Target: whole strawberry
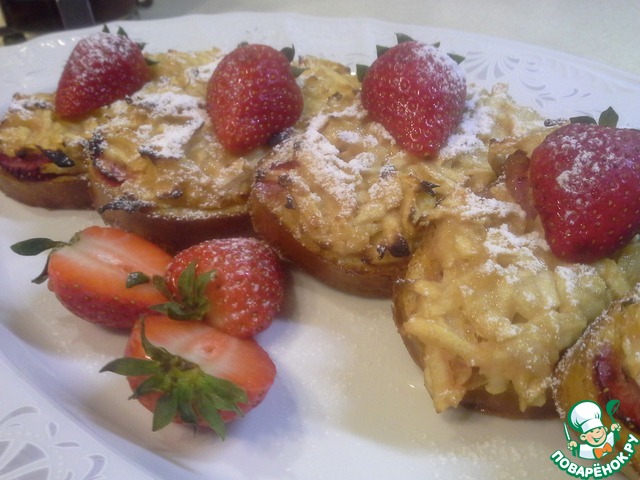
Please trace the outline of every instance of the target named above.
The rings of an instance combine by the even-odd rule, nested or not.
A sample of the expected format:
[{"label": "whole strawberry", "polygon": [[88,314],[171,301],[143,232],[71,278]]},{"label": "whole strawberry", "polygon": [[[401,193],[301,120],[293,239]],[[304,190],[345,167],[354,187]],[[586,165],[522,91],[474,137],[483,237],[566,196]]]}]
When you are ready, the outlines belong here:
[{"label": "whole strawberry", "polygon": [[151,72],[139,45],[131,40],[122,32],[115,34],[100,32],[79,41],[71,53],[64,68],[56,90],[55,111],[58,116],[65,118],[81,116],[133,93],[142,87],[151,78]]},{"label": "whole strawberry", "polygon": [[640,130],[614,128],[590,124],[574,123],[561,127],[549,135],[532,153],[530,172],[534,204],[540,215],[547,240],[553,253],[563,260],[574,262],[591,262],[611,254],[629,242],[640,230]]},{"label": "whole strawberry", "polygon": [[282,305],[284,293],[284,272],[279,258],[273,249],[263,241],[253,238],[225,238],[206,241],[188,248],[178,253],[168,266],[164,283],[157,285],[173,301],[159,306],[157,309],[173,318],[183,320],[203,320],[225,333],[242,338],[250,337],[268,328]]},{"label": "whole strawberry", "polygon": [[214,130],[220,142],[226,150],[240,154],[245,153],[259,146],[267,144],[272,137],[294,124],[302,114],[303,100],[301,89],[297,83],[289,61],[285,55],[269,46],[256,44],[241,45],[225,56],[220,62],[213,73],[208,85],[207,98],[207,108],[212,121]]},{"label": "whole strawberry", "polygon": [[423,156],[433,156],[437,153],[460,122],[465,104],[467,89],[465,75],[455,61],[435,47],[415,41],[405,41],[391,48],[378,57],[368,69],[362,81],[362,103],[372,118],[383,125],[390,133],[401,147],[416,155]]}]

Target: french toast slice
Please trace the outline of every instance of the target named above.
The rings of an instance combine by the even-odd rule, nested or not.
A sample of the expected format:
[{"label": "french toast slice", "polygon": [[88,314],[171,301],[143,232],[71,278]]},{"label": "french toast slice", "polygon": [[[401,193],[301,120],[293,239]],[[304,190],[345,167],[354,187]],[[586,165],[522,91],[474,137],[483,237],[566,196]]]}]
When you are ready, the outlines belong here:
[{"label": "french toast slice", "polygon": [[[413,358],[424,371],[425,385],[438,413],[453,407],[463,406],[502,416],[525,418],[557,416],[551,393],[554,368],[563,351],[575,343],[585,329],[611,302],[624,296],[640,279],[640,241],[636,239],[621,250],[616,257],[603,259],[588,265],[560,261],[549,249],[539,220],[527,214],[512,195],[503,175],[486,192],[476,192],[462,187],[444,199],[434,211],[420,246],[413,255],[404,278],[397,283],[394,293],[394,318],[400,334]],[[526,154],[531,152],[527,145],[519,144]]]},{"label": "french toast slice", "polygon": [[249,201],[254,230],[280,250],[283,255],[325,283],[342,291],[369,297],[390,297],[394,282],[402,276],[436,205],[461,185],[480,191],[495,179],[488,148],[494,143],[506,145],[532,124],[542,124],[542,120],[530,109],[520,108],[520,121],[515,123],[513,113],[517,108],[501,84],[491,91],[474,91],[470,94],[462,123],[435,159],[427,160],[412,155],[400,148],[386,130],[368,117],[360,102],[360,84],[347,68],[336,69],[333,80],[327,81],[327,75],[312,79],[324,88],[325,105],[318,111],[305,111],[306,121],[274,149],[259,165]]},{"label": "french toast slice", "polygon": [[259,148],[244,156],[233,155],[225,151],[215,137],[205,106],[206,84],[222,54],[217,48],[205,51],[189,52],[168,51],[158,64],[158,78],[124,101],[115,102],[109,109],[110,120],[99,126],[94,132],[90,148],[89,178],[98,210],[105,222],[139,234],[172,251],[176,251],[203,240],[223,236],[249,234],[251,230],[246,204],[257,160],[263,156],[268,147]]},{"label": "french toast slice", "polygon": [[[117,102],[111,106],[113,120],[96,129],[91,151],[90,176],[97,206],[105,222],[140,234],[173,251],[205,239],[233,235],[251,235],[255,234],[249,214],[248,201],[258,162],[272,151],[272,145],[259,147],[242,156],[225,150],[216,138],[204,104],[208,79],[223,54],[217,50],[207,52],[175,53],[176,68],[185,74],[167,76],[170,80],[154,82],[131,97],[128,102]],[[302,90],[306,112],[317,112],[323,107],[327,99],[337,93],[332,84],[339,76],[334,70],[346,68],[333,62],[313,57],[302,57],[294,65],[304,71],[298,80]],[[310,117],[306,115],[300,119],[296,128],[301,130]],[[287,130],[273,140],[277,144],[291,133]]]},{"label": "french toast slice", "polygon": [[100,121],[101,111],[92,116],[72,121],[58,119],[54,113],[54,94],[46,93],[35,94],[15,94],[7,111],[0,124],[0,190],[10,197],[26,205],[56,209],[87,209],[92,207],[92,199],[84,159],[84,146],[92,131]]},{"label": "french toast slice", "polygon": [[[84,116],[71,119],[60,118],[55,113],[55,92],[29,94],[15,93],[0,125],[0,190],[10,197],[24,204],[52,209],[88,209],[93,207],[93,198],[88,176],[85,151],[95,129],[108,118],[108,108],[99,108]],[[151,68],[152,82],[158,78],[175,75],[178,55],[161,53],[149,56],[153,61]]]},{"label": "french toast slice", "polygon": [[640,436],[640,348],[640,290],[637,285],[634,290],[623,298],[615,302],[597,319],[586,330],[580,338],[562,357],[555,370],[553,386],[553,397],[560,416],[565,419],[573,405],[585,400],[592,400],[602,407],[603,412],[611,400],[619,402],[610,420],[620,425],[620,441],[614,444],[614,456],[621,452],[630,459],[622,470],[628,478],[640,479],[640,458],[635,447],[635,455],[629,455],[629,451],[623,449],[631,434],[636,438],[635,443]]}]

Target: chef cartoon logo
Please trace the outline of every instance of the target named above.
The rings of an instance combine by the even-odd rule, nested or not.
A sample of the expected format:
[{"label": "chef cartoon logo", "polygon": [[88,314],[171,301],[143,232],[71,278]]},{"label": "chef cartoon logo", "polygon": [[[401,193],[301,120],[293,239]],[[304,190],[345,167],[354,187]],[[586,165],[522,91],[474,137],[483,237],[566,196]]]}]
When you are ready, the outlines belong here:
[{"label": "chef cartoon logo", "polygon": [[590,400],[585,400],[574,404],[567,414],[564,425],[566,448],[572,457],[593,462],[583,462],[578,464],[560,450],[556,451],[550,458],[559,468],[568,474],[577,478],[605,478],[619,471],[629,460],[634,454],[638,440],[630,433],[624,444],[618,444],[621,437],[621,425],[614,420],[614,415],[618,408],[620,401],[611,399],[604,408],[608,418],[608,427],[603,418],[603,411],[597,403]]},{"label": "chef cartoon logo", "polygon": [[[613,420],[613,414],[617,408],[619,402],[613,400],[607,403],[607,411],[612,422],[608,430],[602,421],[602,412],[600,406],[592,401],[583,401],[575,404],[569,412],[564,426],[567,443],[567,447],[573,455],[583,459],[599,459],[613,452],[613,447],[620,437],[620,425]],[[567,428],[567,424],[579,434],[579,442],[572,439]]]}]

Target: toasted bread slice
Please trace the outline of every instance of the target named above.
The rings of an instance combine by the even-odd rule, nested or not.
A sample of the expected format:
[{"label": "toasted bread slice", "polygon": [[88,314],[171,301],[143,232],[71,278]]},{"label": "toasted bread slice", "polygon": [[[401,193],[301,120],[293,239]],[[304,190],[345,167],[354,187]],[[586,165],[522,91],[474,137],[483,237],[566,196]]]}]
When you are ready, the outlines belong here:
[{"label": "toasted bread slice", "polygon": [[[205,108],[205,96],[208,79],[222,55],[217,49],[207,52],[175,53],[172,69],[182,71],[183,75],[167,74],[167,80],[152,83],[126,101],[112,104],[113,120],[97,129],[94,136],[90,177],[97,205],[105,221],[145,236],[171,250],[176,250],[205,239],[231,235],[254,234],[247,204],[258,162],[273,149],[269,145],[257,148],[245,155],[236,155],[224,150],[216,138]],[[299,79],[307,111],[318,111],[327,99],[335,73],[324,76],[338,64],[308,57],[296,65],[307,70]],[[288,135],[287,131],[273,141],[279,142]],[[308,117],[302,117],[299,125],[308,121]]]},{"label": "toasted bread slice", "polygon": [[[15,94],[0,124],[0,190],[10,197],[25,204],[53,209],[87,209],[93,207],[93,199],[87,172],[85,149],[97,126],[109,118],[105,116],[109,109],[100,108],[83,117],[71,119],[60,119],[54,112],[55,93],[37,93],[33,94]],[[149,55],[155,62],[151,69],[153,80],[177,74],[181,56],[174,53]],[[174,81],[186,83],[182,78]]]},{"label": "toasted bread slice", "polygon": [[585,400],[592,400],[602,407],[604,421],[606,406],[612,401],[618,401],[617,410],[610,409],[614,418],[605,420],[620,424],[620,441],[615,443],[612,457],[621,452],[630,458],[623,471],[629,478],[640,479],[640,458],[637,446],[635,455],[629,455],[629,450],[622,451],[631,433],[636,439],[640,438],[640,291],[637,286],[629,295],[611,305],[609,309],[589,326],[578,342],[565,353],[556,368],[553,389],[553,397],[561,417],[565,418],[573,405]]},{"label": "toasted bread slice", "polygon": [[84,209],[92,207],[92,200],[88,183],[83,152],[84,146],[92,131],[100,120],[100,114],[75,121],[66,121],[58,119],[53,112],[53,94],[40,93],[31,95],[15,94],[9,108],[0,125],[0,190],[13,199],[28,205],[56,209]]},{"label": "toasted bread slice", "polygon": [[503,416],[520,417],[557,416],[550,394],[553,370],[562,352],[576,341],[585,329],[612,301],[626,294],[640,279],[640,243],[637,239],[625,247],[616,258],[605,259],[589,265],[562,262],[551,253],[538,220],[527,216],[519,204],[515,202],[502,176],[487,192],[476,193],[464,187],[446,197],[432,213],[432,220],[420,246],[411,259],[406,275],[396,286],[394,294],[394,316],[399,332],[415,360],[424,371],[425,384],[438,413],[455,406],[463,406]]},{"label": "toasted bread slice", "polygon": [[173,251],[209,238],[250,233],[251,229],[246,204],[256,164],[268,147],[257,149],[244,157],[227,153],[216,139],[205,107],[205,97],[208,79],[222,55],[218,49],[196,52],[169,51],[157,65],[162,69],[156,81],[150,83],[125,101],[116,102],[110,106],[108,114],[111,119],[96,129],[91,143],[89,173],[96,205],[105,222],[139,234]]},{"label": "toasted bread slice", "polygon": [[347,69],[341,66],[332,73],[311,71],[306,74],[323,89],[324,105],[320,110],[305,111],[308,120],[280,144],[260,163],[249,201],[254,229],[281,251],[283,255],[329,285],[346,292],[375,297],[390,297],[394,283],[404,272],[435,206],[459,185],[482,191],[496,177],[489,156],[489,144],[504,142],[517,136],[517,130],[543,121],[528,109],[521,109],[521,123],[511,121],[509,115],[517,108],[502,85],[490,92],[474,92],[469,99],[463,122],[436,159],[426,160],[404,152],[381,125],[369,119],[360,102],[360,83]]}]

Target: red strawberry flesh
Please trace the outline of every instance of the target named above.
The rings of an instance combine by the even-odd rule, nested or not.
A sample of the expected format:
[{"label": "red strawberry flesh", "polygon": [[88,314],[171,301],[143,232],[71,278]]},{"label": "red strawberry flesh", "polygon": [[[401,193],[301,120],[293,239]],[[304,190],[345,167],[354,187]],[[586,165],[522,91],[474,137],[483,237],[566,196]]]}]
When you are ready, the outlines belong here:
[{"label": "red strawberry flesh", "polygon": [[42,173],[42,167],[47,164],[51,164],[51,160],[43,154],[30,154],[23,156],[10,156],[0,153],[0,168],[13,177],[21,181],[44,181],[56,177],[56,174]]},{"label": "red strawberry flesh", "polygon": [[[145,335],[151,343],[196,364],[207,374],[233,382],[247,393],[248,402],[240,406],[243,412],[248,412],[263,400],[273,383],[276,373],[276,367],[266,351],[259,346],[253,339],[240,339],[226,334],[202,322],[177,321],[161,316],[145,318]],[[134,328],[125,350],[125,356],[142,358],[145,356],[140,337],[140,322]],[[149,394],[138,399],[149,410],[153,411],[159,395]],[[131,377],[129,381],[133,390],[144,379],[140,377]],[[237,416],[231,412],[221,412],[223,419],[228,422]]]},{"label": "red strawberry flesh", "polygon": [[553,252],[560,258],[573,262],[590,262],[612,254],[631,240],[640,230],[640,130],[622,129],[584,124],[572,124],[561,127],[550,135],[533,152],[531,162],[531,180],[535,205],[541,217],[547,239]]},{"label": "red strawberry flesh", "polygon": [[225,332],[238,337],[248,337],[267,329],[281,306],[284,294],[284,274],[280,260],[271,247],[264,242],[254,238],[228,238],[203,242],[180,252],[176,255],[167,270],[167,283],[175,292],[179,276],[192,261],[197,261],[197,274],[215,270],[215,276],[207,288],[206,294],[210,303],[210,309],[205,316],[206,321]]},{"label": "red strawberry flesh", "polygon": [[137,91],[144,83],[150,79],[151,73],[140,48],[137,44],[125,36],[101,32],[81,40],[72,51],[59,80],[55,102],[55,111],[58,116],[66,118],[79,116],[123,98]]},{"label": "red strawberry flesh", "polygon": [[208,111],[212,121],[214,130],[221,144],[230,152],[242,154],[269,142],[271,138],[294,124],[301,115],[303,106],[302,92],[295,79],[288,59],[281,53],[269,46],[256,44],[252,44],[239,47],[225,56],[217,66],[209,82],[207,96]]},{"label": "red strawberry flesh", "polygon": [[104,326],[116,328],[131,328],[140,315],[153,312],[149,307],[167,300],[152,284],[144,284],[126,288],[126,281],[129,274],[140,271],[148,275],[163,275],[171,257],[159,248],[141,238],[114,228],[96,227],[88,228],[80,232],[78,240],[52,253],[48,265],[48,287],[68,310],[81,318]]},{"label": "red strawberry flesh", "polygon": [[435,47],[415,41],[401,43],[386,51],[369,68],[362,82],[362,103],[374,120],[382,124],[403,148],[419,156],[433,156],[438,152],[461,121],[466,99],[466,78],[460,67],[448,56]]}]

